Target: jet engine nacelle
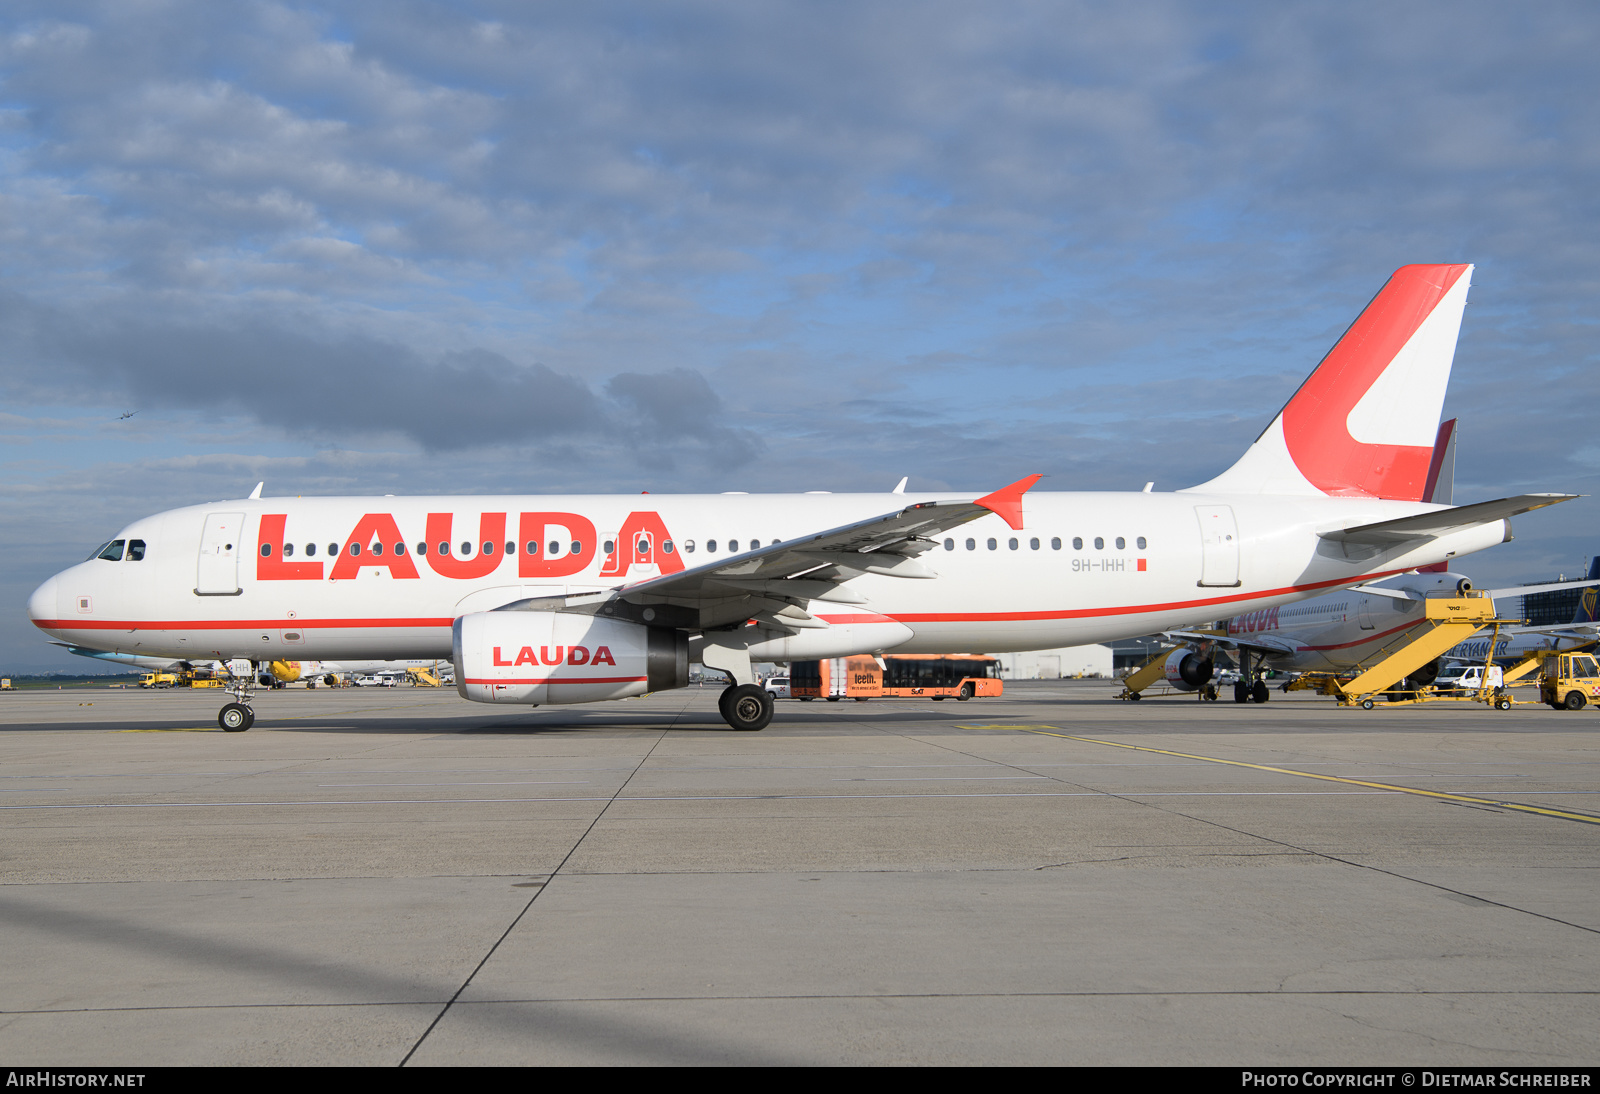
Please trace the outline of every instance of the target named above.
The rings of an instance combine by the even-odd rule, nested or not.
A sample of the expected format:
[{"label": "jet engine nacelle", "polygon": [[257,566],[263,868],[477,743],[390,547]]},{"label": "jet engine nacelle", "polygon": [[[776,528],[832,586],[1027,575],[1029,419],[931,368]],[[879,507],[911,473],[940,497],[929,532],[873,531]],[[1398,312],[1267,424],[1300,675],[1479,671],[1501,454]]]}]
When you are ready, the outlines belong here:
[{"label": "jet engine nacelle", "polygon": [[1168,684],[1178,690],[1192,692],[1205,685],[1211,680],[1214,672],[1214,664],[1211,658],[1187,649],[1177,649],[1170,654],[1164,665],[1165,678]]},{"label": "jet engine nacelle", "polygon": [[259,670],[258,683],[263,687],[272,687],[280,683],[292,683],[302,678],[302,665],[299,661],[275,660],[266,667]]},{"label": "jet engine nacelle", "polygon": [[453,658],[458,694],[474,702],[555,705],[593,702],[688,686],[688,637],[678,631],[615,620],[553,612],[491,611],[467,614],[456,619],[453,626]]}]

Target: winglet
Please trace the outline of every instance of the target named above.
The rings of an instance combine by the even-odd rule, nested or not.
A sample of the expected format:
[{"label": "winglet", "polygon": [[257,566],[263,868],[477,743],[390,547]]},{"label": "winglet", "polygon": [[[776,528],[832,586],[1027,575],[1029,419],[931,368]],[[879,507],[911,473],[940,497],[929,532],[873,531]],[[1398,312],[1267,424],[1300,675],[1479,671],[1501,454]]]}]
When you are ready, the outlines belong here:
[{"label": "winglet", "polygon": [[991,510],[1005,520],[1012,529],[1021,530],[1023,526],[1022,496],[1043,477],[1042,474],[1034,474],[976,500],[975,504]]}]

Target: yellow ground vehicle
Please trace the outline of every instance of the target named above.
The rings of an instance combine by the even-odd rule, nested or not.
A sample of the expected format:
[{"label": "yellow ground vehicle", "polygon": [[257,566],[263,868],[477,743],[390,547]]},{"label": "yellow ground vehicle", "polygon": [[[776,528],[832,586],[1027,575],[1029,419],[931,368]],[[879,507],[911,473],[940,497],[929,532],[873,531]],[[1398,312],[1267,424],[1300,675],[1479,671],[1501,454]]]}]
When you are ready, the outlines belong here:
[{"label": "yellow ground vehicle", "polygon": [[1555,709],[1580,710],[1588,703],[1600,700],[1600,666],[1593,655],[1585,653],[1560,653],[1546,658],[1546,664],[1540,680],[1540,699]]},{"label": "yellow ground vehicle", "polygon": [[437,675],[427,667],[413,666],[406,670],[410,683],[416,686],[439,687],[441,683]]},{"label": "yellow ground vehicle", "polygon": [[12,682],[10,678],[0,679],[0,690],[13,690]]},{"label": "yellow ground vehicle", "polygon": [[175,674],[162,672],[150,672],[142,674],[139,686],[143,688],[171,688],[177,686],[178,678]]}]

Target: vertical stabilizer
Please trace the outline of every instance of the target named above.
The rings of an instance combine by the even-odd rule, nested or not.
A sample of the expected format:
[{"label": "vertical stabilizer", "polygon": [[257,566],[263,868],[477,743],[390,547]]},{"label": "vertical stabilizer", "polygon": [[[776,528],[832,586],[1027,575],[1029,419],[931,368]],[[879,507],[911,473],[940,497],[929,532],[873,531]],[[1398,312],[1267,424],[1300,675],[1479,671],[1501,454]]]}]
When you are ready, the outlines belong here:
[{"label": "vertical stabilizer", "polygon": [[1438,437],[1437,432],[1472,270],[1467,264],[1409,265],[1398,269],[1243,457],[1223,475],[1190,490],[1194,492],[1346,496],[1418,501],[1429,498]]},{"label": "vertical stabilizer", "polygon": [[[1573,623],[1587,623],[1597,621],[1597,608],[1600,608],[1600,594],[1594,586],[1582,590],[1578,609]],[[1600,556],[1596,556],[1592,560],[1587,579],[1592,580],[1600,579]]]}]

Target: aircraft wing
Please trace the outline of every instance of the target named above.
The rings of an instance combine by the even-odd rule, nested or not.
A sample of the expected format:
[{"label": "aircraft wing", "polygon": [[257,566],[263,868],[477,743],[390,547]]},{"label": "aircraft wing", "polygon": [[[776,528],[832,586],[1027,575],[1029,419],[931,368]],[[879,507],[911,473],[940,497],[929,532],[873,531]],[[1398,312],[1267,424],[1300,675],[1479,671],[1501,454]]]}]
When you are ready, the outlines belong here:
[{"label": "aircraft wing", "polygon": [[1298,645],[1286,639],[1268,634],[1254,634],[1247,636],[1221,635],[1200,631],[1164,631],[1161,636],[1169,640],[1188,642],[1210,641],[1228,650],[1241,648],[1269,654],[1293,654],[1299,651]]},{"label": "aircraft wing", "polygon": [[1405,541],[1440,536],[1570,500],[1581,495],[1547,493],[1521,495],[1342,529],[1319,533],[1320,538],[1337,542],[1381,546],[1392,546]]},{"label": "aircraft wing", "polygon": [[794,630],[828,627],[805,611],[807,602],[818,600],[849,604],[865,604],[864,598],[844,586],[864,573],[908,579],[931,579],[938,574],[916,557],[937,546],[934,536],[992,513],[1002,516],[1014,528],[1021,528],[1021,498],[1042,476],[1035,474],[978,499],[923,502],[868,519],[731,556],[678,572],[599,592],[522,600],[496,610],[556,611],[607,616],[660,626],[699,630],[739,624],[751,619]]}]

